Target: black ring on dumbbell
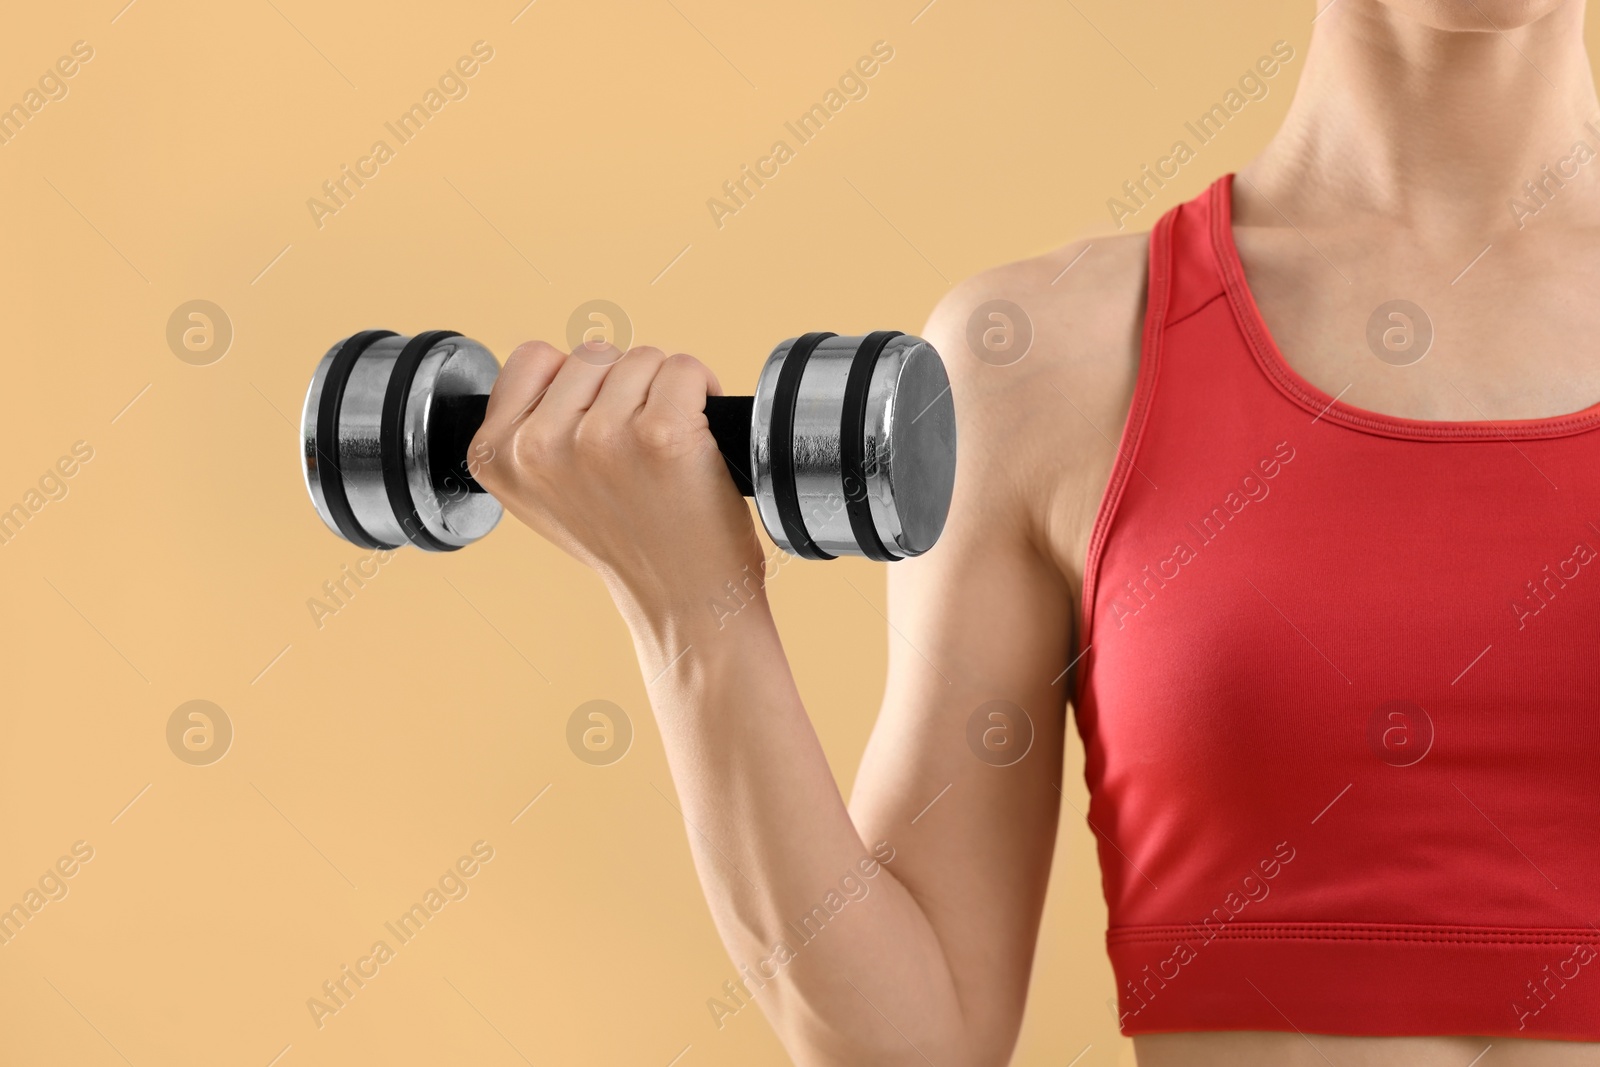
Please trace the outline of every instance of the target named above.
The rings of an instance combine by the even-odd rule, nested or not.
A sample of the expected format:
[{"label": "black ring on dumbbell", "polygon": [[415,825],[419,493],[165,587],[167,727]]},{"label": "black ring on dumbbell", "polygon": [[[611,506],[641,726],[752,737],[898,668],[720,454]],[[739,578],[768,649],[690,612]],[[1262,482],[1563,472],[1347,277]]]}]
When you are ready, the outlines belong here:
[{"label": "black ring on dumbbell", "polygon": [[434,345],[443,340],[461,335],[456,331],[440,330],[421,333],[409,340],[395,360],[383,401],[379,437],[380,462],[387,497],[394,515],[410,542],[418,547],[435,551],[452,551],[458,548],[439,539],[426,529],[416,508],[407,479],[403,422],[412,383],[423,360]]},{"label": "black ring on dumbbell", "polygon": [[314,446],[317,452],[316,463],[318,480],[327,511],[343,537],[361,547],[371,549],[392,549],[398,547],[377,540],[360,525],[349,501],[342,471],[339,443],[340,412],[351,372],[366,349],[379,340],[397,335],[392,331],[370,330],[354,334],[341,343],[328,368],[323,380],[317,414]]},{"label": "black ring on dumbbell", "polygon": [[795,340],[785,355],[774,389],[770,433],[771,477],[779,520],[795,555],[805,559],[826,560],[836,558],[818,547],[807,531],[800,507],[794,469],[794,424],[800,382],[806,365],[815,348],[823,341],[836,335],[831,332],[807,333]]},{"label": "black ring on dumbbell", "polygon": [[[840,436],[840,460],[847,516],[856,542],[863,555],[875,561],[888,562],[898,558],[888,552],[878,535],[871,513],[867,495],[865,464],[865,439],[868,397],[873,371],[884,348],[890,340],[901,335],[899,331],[880,331],[867,335],[858,349],[848,373],[842,402]],[[851,492],[851,477],[856,481],[855,492]]]}]

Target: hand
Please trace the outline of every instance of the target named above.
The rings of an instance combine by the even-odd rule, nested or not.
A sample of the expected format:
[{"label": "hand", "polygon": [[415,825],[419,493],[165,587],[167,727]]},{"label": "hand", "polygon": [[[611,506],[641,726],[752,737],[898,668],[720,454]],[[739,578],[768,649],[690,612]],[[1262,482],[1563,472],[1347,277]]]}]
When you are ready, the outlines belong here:
[{"label": "hand", "polygon": [[761,574],[762,555],[748,508],[729,475],[703,413],[707,395],[721,395],[721,387],[709,369],[691,356],[641,346],[620,354],[614,346],[583,345],[570,356],[541,341],[529,341],[512,352],[494,386],[470,455],[491,457],[475,472],[478,482],[520,520],[601,575],[621,607],[642,609],[647,615],[703,610],[706,600],[723,594],[724,583]]}]

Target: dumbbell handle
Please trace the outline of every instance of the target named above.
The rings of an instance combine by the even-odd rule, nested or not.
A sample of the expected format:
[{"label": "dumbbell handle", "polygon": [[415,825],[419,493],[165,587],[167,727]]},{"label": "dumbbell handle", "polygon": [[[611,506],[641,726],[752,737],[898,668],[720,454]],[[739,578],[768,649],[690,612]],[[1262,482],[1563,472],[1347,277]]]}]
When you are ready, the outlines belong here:
[{"label": "dumbbell handle", "polygon": [[751,469],[752,459],[751,435],[754,397],[747,395],[730,396],[708,396],[704,410],[710,429],[736,487],[743,496],[751,497],[755,495]]},{"label": "dumbbell handle", "polygon": [[[434,398],[438,409],[433,418],[433,433],[439,436],[432,452],[430,473],[435,486],[443,489],[463,479],[469,492],[486,492],[473,477],[468,453],[474,436],[484,420],[487,396],[477,395],[451,398]],[[754,497],[754,487],[751,478],[751,430],[754,396],[707,396],[705,411],[710,429],[732,478],[743,496]]]}]

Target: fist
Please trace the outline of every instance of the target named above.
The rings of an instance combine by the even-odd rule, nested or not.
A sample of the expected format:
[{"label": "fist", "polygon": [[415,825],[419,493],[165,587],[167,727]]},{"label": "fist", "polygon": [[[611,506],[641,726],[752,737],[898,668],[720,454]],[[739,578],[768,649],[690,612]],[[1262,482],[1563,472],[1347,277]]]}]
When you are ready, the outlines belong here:
[{"label": "fist", "polygon": [[652,610],[698,609],[748,566],[760,567],[761,553],[748,507],[729,476],[703,413],[707,395],[722,395],[712,371],[691,356],[640,346],[623,353],[610,345],[582,345],[569,355],[542,341],[529,341],[512,352],[494,386],[469,455],[490,457],[476,472],[477,481],[517,518],[601,575],[614,595]]}]

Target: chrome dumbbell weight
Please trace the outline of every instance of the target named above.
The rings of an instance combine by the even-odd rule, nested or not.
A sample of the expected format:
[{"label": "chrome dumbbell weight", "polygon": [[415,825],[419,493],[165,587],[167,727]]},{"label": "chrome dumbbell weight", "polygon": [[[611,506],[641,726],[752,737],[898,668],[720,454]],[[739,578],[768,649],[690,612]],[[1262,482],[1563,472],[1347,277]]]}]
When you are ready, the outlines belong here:
[{"label": "chrome dumbbell weight", "polygon": [[[918,337],[888,331],[850,337],[817,332],[779,343],[764,364],[753,396],[708,397],[705,413],[730,474],[744,495],[754,497],[764,526],[779,548],[812,560],[855,554],[884,562],[921,554],[933,545],[943,528],[953,491],[957,431],[948,378],[936,349]],[[301,424],[303,471],[313,503],[329,529],[363,548],[394,548],[408,542],[426,550],[449,551],[468,545],[493,529],[503,509],[472,477],[479,458],[467,455],[500,365],[483,345],[446,330],[405,337],[386,331],[366,331],[340,341],[320,360],[307,394]]]}]

